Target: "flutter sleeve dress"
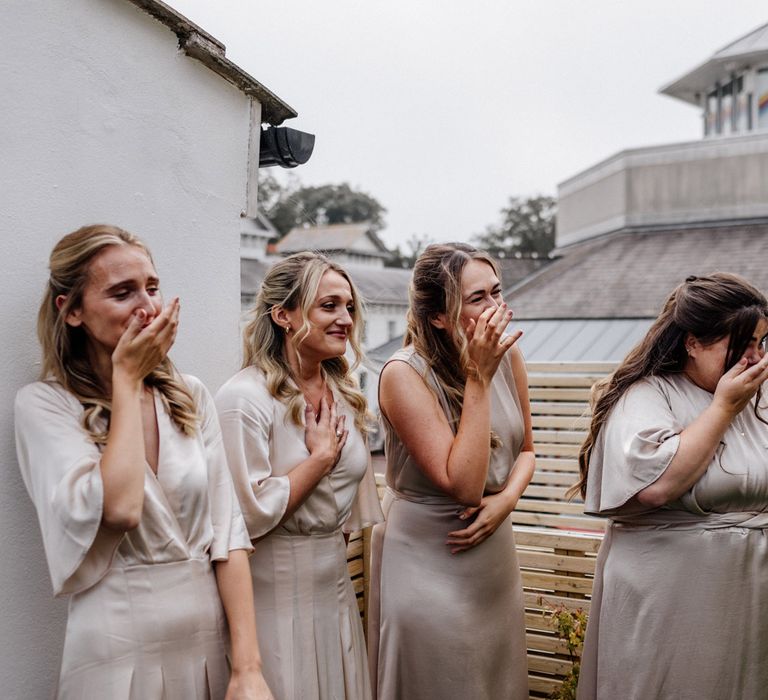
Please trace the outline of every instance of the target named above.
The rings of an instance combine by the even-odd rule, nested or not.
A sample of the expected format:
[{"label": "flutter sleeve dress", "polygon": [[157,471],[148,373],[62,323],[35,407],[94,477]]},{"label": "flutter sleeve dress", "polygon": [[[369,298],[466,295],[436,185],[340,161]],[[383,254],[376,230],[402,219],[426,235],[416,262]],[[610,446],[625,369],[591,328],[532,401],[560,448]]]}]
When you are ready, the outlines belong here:
[{"label": "flutter sleeve dress", "polygon": [[344,535],[381,521],[382,515],[367,447],[363,436],[354,427],[354,413],[339,394],[334,395],[345,417],[349,434],[339,460],[298,509],[283,521],[290,493],[289,472],[309,456],[304,439],[304,427],[294,424],[283,403],[270,395],[263,372],[254,366],[241,370],[218,391],[216,398],[228,459],[235,486],[255,549],[251,562],[255,608],[264,675],[276,700],[366,700],[371,697],[365,644],[358,606],[348,571]]},{"label": "flutter sleeve dress", "polygon": [[697,386],[681,373],[646,378],[633,385],[615,406],[599,434],[590,462],[585,511],[611,518],[598,557],[578,693],[579,700],[702,700],[744,700],[768,697],[768,426],[755,418],[753,401],[732,421],[704,475],[680,499],[656,510],[644,508],[631,499],[641,490],[656,481],[671,462],[678,448],[680,433],[710,405],[713,394]]},{"label": "flutter sleeve dress", "polygon": [[[528,700],[525,628],[521,576],[509,517],[487,540],[454,556],[445,543],[449,532],[466,528],[471,522],[458,519],[464,507],[434,485],[423,473],[385,418],[385,438],[387,494],[385,501],[386,523],[373,529],[372,601],[369,634],[374,679],[378,700],[442,700],[465,697],[474,700]],[[505,358],[492,380],[491,425],[503,444],[492,451],[485,488],[486,496],[501,491],[507,482],[524,441],[524,424],[510,361]],[[428,363],[409,346],[395,353],[389,361],[407,362],[436,393],[448,418],[449,406]]]},{"label": "flutter sleeve dress", "polygon": [[186,436],[175,426],[158,391],[153,391],[160,439],[157,475],[146,464],[143,510],[138,528],[120,533],[102,526],[103,488],[100,467],[101,451],[82,426],[83,407],[77,399],[53,380],[29,384],[18,392],[15,405],[17,453],[25,485],[36,507],[55,595],[69,595],[68,618],[57,697],[61,700],[104,699],[115,700],[197,700],[224,699],[229,678],[226,623],[211,562],[226,560],[233,549],[252,550],[226,463],[214,402],[198,379],[184,377],[196,401],[200,424],[194,436]]}]

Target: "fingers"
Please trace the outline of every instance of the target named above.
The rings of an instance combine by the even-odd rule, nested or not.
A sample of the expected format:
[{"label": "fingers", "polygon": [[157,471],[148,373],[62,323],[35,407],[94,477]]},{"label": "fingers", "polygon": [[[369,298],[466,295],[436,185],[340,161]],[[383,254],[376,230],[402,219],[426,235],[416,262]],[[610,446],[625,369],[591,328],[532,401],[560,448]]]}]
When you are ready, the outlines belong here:
[{"label": "fingers", "polygon": [[515,344],[523,334],[522,330],[518,329],[511,334],[503,337],[502,338],[499,344],[503,348],[503,352],[505,352]]}]

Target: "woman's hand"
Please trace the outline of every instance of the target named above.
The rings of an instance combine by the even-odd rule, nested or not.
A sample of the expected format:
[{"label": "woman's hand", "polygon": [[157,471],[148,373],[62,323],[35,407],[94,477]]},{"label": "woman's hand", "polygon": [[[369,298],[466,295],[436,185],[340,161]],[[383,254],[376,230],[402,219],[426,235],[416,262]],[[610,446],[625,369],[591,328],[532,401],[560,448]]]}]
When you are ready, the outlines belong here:
[{"label": "woman's hand", "polygon": [[514,509],[516,503],[512,503],[508,495],[503,493],[499,493],[483,497],[479,506],[466,508],[459,516],[461,520],[468,520],[474,516],[474,520],[467,528],[449,533],[446,543],[452,555],[475,547],[493,534]]},{"label": "woman's hand", "polygon": [[112,354],[113,369],[124,373],[133,379],[141,381],[166,357],[175,339],[177,330],[180,306],[179,299],[175,298],[146,326],[147,313],[142,308],[135,313]]},{"label": "woman's hand", "polygon": [[761,385],[768,380],[768,353],[750,367],[745,356],[720,378],[714,393],[713,403],[732,416],[736,415],[744,409]]},{"label": "woman's hand", "polygon": [[324,396],[321,400],[319,416],[315,417],[312,407],[308,405],[305,414],[305,443],[310,455],[328,463],[324,473],[327,474],[337,464],[348,435],[348,431],[345,426],[345,415],[337,416],[337,406],[335,402],[330,406]]},{"label": "woman's hand", "polygon": [[502,358],[522,334],[519,330],[509,336],[503,336],[504,331],[512,317],[512,311],[508,309],[505,302],[496,307],[489,307],[475,320],[470,320],[466,333],[468,341],[468,353],[479,379],[489,383],[497,369]]},{"label": "woman's hand", "polygon": [[231,675],[226,694],[225,700],[273,700],[273,696],[261,672],[256,670],[246,671],[240,671],[234,670]]}]

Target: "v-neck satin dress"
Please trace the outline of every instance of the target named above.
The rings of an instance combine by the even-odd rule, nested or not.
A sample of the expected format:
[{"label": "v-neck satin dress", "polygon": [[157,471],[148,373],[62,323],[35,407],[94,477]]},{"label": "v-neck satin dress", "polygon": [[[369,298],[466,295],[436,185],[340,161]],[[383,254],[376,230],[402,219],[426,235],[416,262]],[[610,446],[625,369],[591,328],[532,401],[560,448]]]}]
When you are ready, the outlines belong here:
[{"label": "v-neck satin dress", "polygon": [[[430,481],[410,454],[389,422],[385,420],[385,437],[387,496],[385,500],[386,524],[374,527],[369,635],[372,669],[378,700],[528,700],[528,681],[522,584],[511,520],[504,521],[490,537],[471,549],[452,556],[445,542],[449,532],[469,526],[458,517],[464,508]],[[491,384],[491,426],[503,443],[492,451],[485,486],[486,495],[503,490],[524,442],[524,424],[510,361],[503,360]],[[403,361],[413,368],[436,394],[446,417],[450,415],[447,399],[427,361],[410,346],[397,351],[388,361]]]},{"label": "v-neck satin dress", "polygon": [[[768,697],[768,426],[754,416],[754,398],[730,425],[703,476],[679,499],[658,510],[643,509],[632,500],[639,491],[656,481],[669,465],[678,448],[681,432],[711,404],[713,394],[695,385],[683,373],[644,378],[631,387],[613,409],[600,432],[591,457],[585,511],[611,518],[598,557],[578,692],[578,700],[755,700]],[[761,415],[768,416],[765,398]]]},{"label": "v-neck satin dress", "polygon": [[192,437],[184,435],[173,423],[158,392],[154,391],[159,437],[158,475],[146,464],[143,513],[138,527],[122,534],[102,526],[103,487],[99,465],[102,452],[82,428],[83,407],[75,397],[54,381],[35,382],[18,391],[15,407],[17,452],[24,482],[36,507],[55,595],[69,595],[69,610],[57,697],[61,700],[223,700],[229,678],[226,623],[211,562],[226,560],[233,549],[252,549],[229,474],[213,400],[198,379],[183,377],[195,399],[201,426]]},{"label": "v-neck satin dress", "polygon": [[230,469],[255,551],[250,560],[259,640],[265,677],[276,700],[368,700],[371,696],[366,650],[358,606],[347,567],[345,541],[342,532],[353,532],[383,520],[367,445],[355,427],[353,411],[337,391],[333,391],[350,432],[338,462],[290,517],[283,521],[290,493],[289,472],[310,456],[304,440],[304,427],[293,424],[284,403],[270,395],[262,370],[250,366],[235,374],[217,393],[216,398]]}]

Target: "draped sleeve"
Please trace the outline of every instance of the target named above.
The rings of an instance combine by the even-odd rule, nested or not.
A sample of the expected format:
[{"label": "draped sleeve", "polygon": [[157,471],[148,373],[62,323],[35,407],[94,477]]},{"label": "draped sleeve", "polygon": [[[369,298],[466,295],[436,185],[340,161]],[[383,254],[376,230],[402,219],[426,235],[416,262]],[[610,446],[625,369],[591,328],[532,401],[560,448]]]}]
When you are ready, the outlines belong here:
[{"label": "draped sleeve", "polygon": [[683,426],[673,412],[661,377],[648,377],[631,386],[612,409],[598,436],[590,459],[585,512],[596,515],[613,515],[640,491],[656,481],[670,464],[679,446],[679,436]]},{"label": "draped sleeve", "polygon": [[382,522],[384,518],[376,485],[371,456],[366,443],[367,461],[367,466],[364,474],[360,482],[348,517],[341,527],[344,533],[352,533]]},{"label": "draped sleeve", "polygon": [[290,492],[289,476],[274,476],[270,460],[270,443],[273,419],[273,401],[264,383],[262,374],[253,368],[240,372],[222,386],[216,396],[216,407],[218,411],[227,459],[249,535],[254,540],[273,530],[281,521],[287,509]]},{"label": "draped sleeve", "polygon": [[103,486],[100,467],[101,453],[81,424],[83,408],[76,398],[55,382],[36,382],[21,389],[15,398],[15,429],[18,460],[24,483],[37,511],[47,561],[55,595],[77,593],[94,585],[105,575],[124,534],[101,526],[103,506]]},{"label": "draped sleeve", "polygon": [[183,378],[193,394],[200,419],[200,428],[205,451],[208,477],[208,494],[213,535],[209,551],[211,561],[227,560],[231,550],[243,549],[249,552],[253,550],[236,494],[231,474],[229,470],[220,427],[214,401],[207,389],[197,378],[187,375]]}]

